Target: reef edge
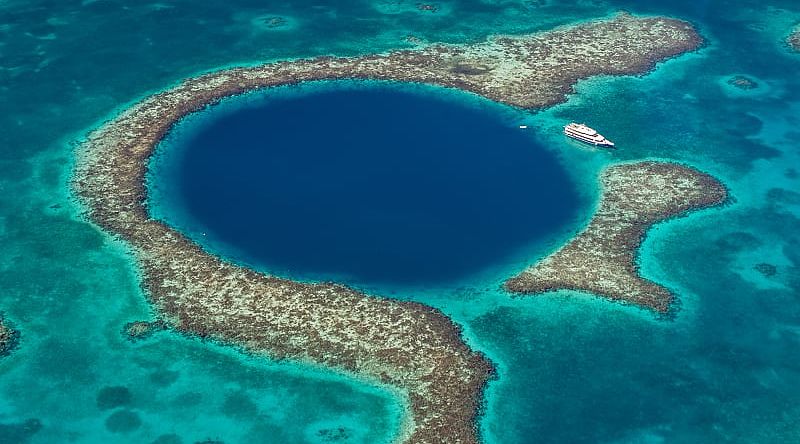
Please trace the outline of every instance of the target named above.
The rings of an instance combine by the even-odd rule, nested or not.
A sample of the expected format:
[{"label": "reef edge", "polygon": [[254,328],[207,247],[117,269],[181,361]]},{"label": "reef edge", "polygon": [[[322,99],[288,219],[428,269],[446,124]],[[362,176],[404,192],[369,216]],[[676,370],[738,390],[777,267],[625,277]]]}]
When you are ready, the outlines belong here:
[{"label": "reef edge", "polygon": [[315,80],[368,79],[426,83],[469,91],[496,101],[523,108],[542,108],[563,101],[579,79],[600,75],[640,74],[653,68],[657,62],[698,48],[703,41],[690,24],[673,19],[622,14],[612,18],[525,36],[499,36],[475,45],[430,45],[421,48],[353,58],[323,57],[218,71],[185,80],[177,86],[146,98],[90,133],[79,148],[72,185],[91,219],[106,231],[129,243],[141,271],[142,287],[164,322],[179,332],[239,345],[247,352],[327,366],[401,389],[407,396],[409,413],[398,440],[413,443],[454,442],[479,443],[476,421],[480,411],[483,388],[495,371],[489,359],[465,345],[460,328],[439,310],[417,303],[370,296],[334,283],[306,284],[264,275],[211,256],[175,230],[148,217],[144,181],[148,160],[156,145],[179,119],[223,98],[257,89]]},{"label": "reef edge", "polygon": [[646,161],[612,166],[601,172],[601,194],[599,207],[585,229],[558,250],[504,283],[509,292],[529,294],[566,290],[586,292],[620,302],[634,304],[662,314],[668,313],[674,301],[674,294],[663,286],[642,277],[639,272],[637,253],[648,229],[656,223],[682,216],[692,211],[719,205],[728,200],[728,189],[714,177],[687,166],[668,162]]}]

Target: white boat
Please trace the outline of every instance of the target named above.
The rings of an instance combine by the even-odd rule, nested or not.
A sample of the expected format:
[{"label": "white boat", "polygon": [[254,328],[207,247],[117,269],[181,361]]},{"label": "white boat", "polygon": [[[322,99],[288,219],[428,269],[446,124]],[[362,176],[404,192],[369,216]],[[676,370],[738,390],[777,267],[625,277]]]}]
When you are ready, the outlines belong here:
[{"label": "white boat", "polygon": [[564,134],[569,137],[591,145],[610,148],[614,148],[614,143],[604,137],[595,130],[583,124],[571,123],[564,127]]}]

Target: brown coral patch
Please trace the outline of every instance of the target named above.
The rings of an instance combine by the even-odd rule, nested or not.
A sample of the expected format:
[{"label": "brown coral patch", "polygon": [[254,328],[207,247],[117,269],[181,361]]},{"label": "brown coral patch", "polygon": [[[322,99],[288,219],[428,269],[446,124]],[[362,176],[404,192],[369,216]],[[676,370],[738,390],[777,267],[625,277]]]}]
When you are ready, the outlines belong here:
[{"label": "brown coral patch", "polygon": [[2,317],[0,317],[0,357],[8,355],[11,351],[16,345],[18,340],[19,335],[17,331],[13,329],[6,323],[4,321]]},{"label": "brown coral patch", "polygon": [[600,206],[587,227],[566,245],[519,275],[507,281],[505,285],[509,291],[521,293],[538,293],[563,289],[585,291],[614,300],[638,305],[662,313],[667,313],[674,298],[669,290],[640,276],[635,256],[647,229],[657,222],[684,214],[692,210],[720,204],[728,198],[726,188],[713,177],[682,165],[660,162],[641,162],[610,167],[601,175],[602,193]]}]

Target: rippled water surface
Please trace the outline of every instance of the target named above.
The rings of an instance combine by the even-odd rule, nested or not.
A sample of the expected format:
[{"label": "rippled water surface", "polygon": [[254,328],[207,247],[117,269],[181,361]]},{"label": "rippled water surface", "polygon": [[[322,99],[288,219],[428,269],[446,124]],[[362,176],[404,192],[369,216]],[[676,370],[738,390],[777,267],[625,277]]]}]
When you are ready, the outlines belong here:
[{"label": "rippled water surface", "polygon": [[[430,41],[473,42],[490,34],[532,31],[604,15],[616,10],[676,16],[696,23],[708,43],[699,53],[676,58],[643,77],[594,79],[582,83],[567,103],[535,114],[496,114],[509,128],[525,122],[557,157],[583,200],[596,199],[596,172],[609,163],[647,158],[675,159],[708,171],[727,183],[735,200],[731,205],[660,225],[651,231],[639,257],[643,273],[677,291],[680,302],[674,320],[657,319],[645,312],[584,296],[562,294],[533,298],[513,298],[499,290],[501,280],[562,242],[585,214],[526,247],[453,280],[363,284],[371,291],[433,304],[464,326],[468,342],[497,362],[500,377],[489,387],[481,431],[489,443],[797,442],[800,392],[800,254],[800,160],[797,131],[800,108],[800,58],[782,44],[790,29],[800,21],[797,1],[540,1],[436,1],[437,12],[420,11],[413,1],[266,2],[5,1],[0,6],[0,310],[22,334],[18,350],[0,361],[0,442],[70,442],[191,443],[213,438],[227,442],[390,442],[397,429],[400,405],[392,393],[339,375],[241,355],[235,350],[164,332],[134,345],[119,334],[125,322],[151,317],[124,247],[85,222],[67,187],[75,141],[123,106],[196,73],[227,65],[326,54],[351,55],[408,46],[408,34]],[[562,140],[559,127],[569,120],[585,121],[618,143],[614,153],[591,151]],[[744,91],[727,83],[733,75],[748,76],[758,87]]]}]

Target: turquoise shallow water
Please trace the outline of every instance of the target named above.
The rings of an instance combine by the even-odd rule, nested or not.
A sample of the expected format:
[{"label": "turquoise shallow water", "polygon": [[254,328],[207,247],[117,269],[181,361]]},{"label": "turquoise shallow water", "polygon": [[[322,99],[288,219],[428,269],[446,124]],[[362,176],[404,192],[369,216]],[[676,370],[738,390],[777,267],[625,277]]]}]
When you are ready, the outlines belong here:
[{"label": "turquoise shallow water", "polygon": [[[675,15],[695,22],[709,41],[699,53],[670,61],[645,77],[583,81],[568,103],[524,118],[556,151],[589,198],[595,196],[595,174],[605,163],[646,158],[677,159],[713,173],[731,188],[733,204],[655,227],[640,255],[643,272],[678,291],[681,304],[673,321],[585,296],[556,295],[522,300],[498,291],[501,279],[542,254],[539,249],[450,285],[382,286],[370,290],[436,305],[464,326],[468,341],[498,362],[500,378],[489,387],[482,431],[488,443],[561,442],[655,443],[664,442],[795,442],[799,440],[800,273],[799,268],[800,162],[796,140],[800,103],[799,58],[781,44],[791,26],[800,21],[800,8],[795,1],[568,2],[465,1],[441,3],[438,13],[417,12],[413,2],[264,3],[239,1],[235,4],[7,1],[0,4],[0,128],[0,309],[22,334],[19,350],[0,362],[0,442],[188,442],[211,438],[235,442],[389,442],[396,429],[399,405],[391,393],[327,372],[245,357],[233,350],[166,333],[133,345],[118,334],[125,322],[150,316],[123,248],[83,221],[66,188],[74,141],[125,104],[194,73],[224,65],[326,53],[355,54],[402,46],[408,33],[430,40],[472,41],[491,33],[528,31],[604,15],[615,9]],[[612,154],[589,151],[562,141],[557,127],[574,118],[600,128],[620,149]],[[746,92],[730,88],[725,81],[734,73],[752,77],[760,87]],[[287,17],[285,29],[263,26],[275,15]],[[549,241],[554,247],[570,233],[568,228]]]}]

